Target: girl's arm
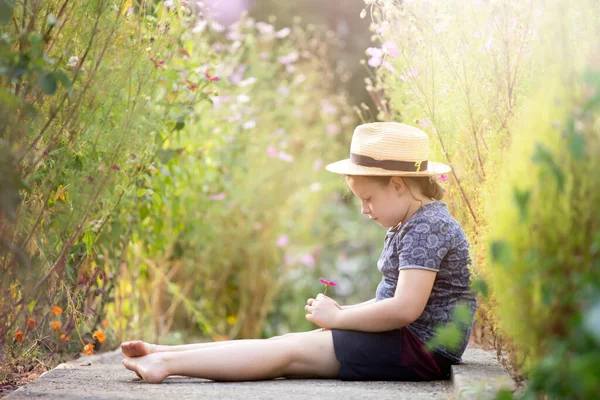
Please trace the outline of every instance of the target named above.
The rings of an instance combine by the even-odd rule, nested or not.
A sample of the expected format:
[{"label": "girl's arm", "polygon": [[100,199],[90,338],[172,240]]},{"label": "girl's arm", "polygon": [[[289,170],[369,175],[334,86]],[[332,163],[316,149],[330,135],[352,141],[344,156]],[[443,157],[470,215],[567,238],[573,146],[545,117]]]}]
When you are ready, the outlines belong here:
[{"label": "girl's arm", "polygon": [[351,308],[358,307],[370,304],[375,303],[376,299],[375,298],[358,304],[351,305],[341,306],[342,309],[346,309]]}]

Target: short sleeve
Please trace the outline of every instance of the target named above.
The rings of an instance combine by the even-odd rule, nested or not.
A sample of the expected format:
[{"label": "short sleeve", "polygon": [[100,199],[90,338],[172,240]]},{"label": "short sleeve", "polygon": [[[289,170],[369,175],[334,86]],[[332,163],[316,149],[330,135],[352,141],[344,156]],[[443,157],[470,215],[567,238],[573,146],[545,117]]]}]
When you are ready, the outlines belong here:
[{"label": "short sleeve", "polygon": [[449,227],[447,221],[441,220],[434,220],[422,218],[417,221],[411,221],[410,225],[405,225],[405,230],[401,236],[398,246],[399,270],[406,269],[423,269],[435,271],[439,271],[441,263],[449,250],[450,240],[448,240],[448,233]]}]

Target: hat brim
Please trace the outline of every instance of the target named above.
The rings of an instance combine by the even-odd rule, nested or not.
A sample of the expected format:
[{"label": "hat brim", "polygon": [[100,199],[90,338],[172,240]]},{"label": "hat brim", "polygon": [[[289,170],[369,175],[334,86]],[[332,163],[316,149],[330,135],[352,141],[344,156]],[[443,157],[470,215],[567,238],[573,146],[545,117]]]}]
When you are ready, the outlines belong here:
[{"label": "hat brim", "polygon": [[431,176],[445,174],[451,172],[451,168],[447,165],[442,163],[429,161],[427,170],[416,172],[389,170],[373,167],[367,167],[355,164],[349,159],[345,159],[327,165],[326,170],[337,174],[346,175],[386,176],[412,176],[416,177],[423,176]]}]

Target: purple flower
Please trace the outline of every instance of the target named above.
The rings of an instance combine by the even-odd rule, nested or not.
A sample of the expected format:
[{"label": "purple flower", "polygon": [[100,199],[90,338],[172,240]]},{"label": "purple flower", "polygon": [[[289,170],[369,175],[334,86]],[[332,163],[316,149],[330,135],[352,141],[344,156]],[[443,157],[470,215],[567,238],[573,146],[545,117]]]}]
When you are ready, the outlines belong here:
[{"label": "purple flower", "polygon": [[120,171],[120,167],[118,165],[114,164],[115,165],[112,165],[111,169],[115,171]]},{"label": "purple flower", "polygon": [[388,54],[392,57],[395,58],[399,56],[400,52],[397,46],[396,45],[392,40],[389,40],[382,44],[383,51]]},{"label": "purple flower", "polygon": [[443,174],[441,175],[440,176],[440,180],[444,182],[448,180],[448,176],[444,174]]},{"label": "purple flower", "polygon": [[378,67],[383,63],[382,58],[376,57],[371,57],[368,61],[368,65],[374,68]]},{"label": "purple flower", "polygon": [[297,51],[293,51],[287,55],[279,57],[279,62],[284,65],[287,65],[295,62],[298,58],[298,53]]}]

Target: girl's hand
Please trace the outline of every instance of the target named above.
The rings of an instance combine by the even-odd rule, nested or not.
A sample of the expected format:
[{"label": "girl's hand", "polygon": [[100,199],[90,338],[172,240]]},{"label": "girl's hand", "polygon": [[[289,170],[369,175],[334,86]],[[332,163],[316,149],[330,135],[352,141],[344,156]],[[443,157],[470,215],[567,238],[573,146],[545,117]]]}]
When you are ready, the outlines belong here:
[{"label": "girl's hand", "polygon": [[325,329],[331,329],[335,327],[336,319],[341,311],[341,307],[332,299],[321,293],[317,295],[316,299],[309,299],[309,301],[313,300],[310,305],[308,303],[305,307],[306,313],[307,311],[306,319]]},{"label": "girl's hand", "polygon": [[[341,310],[344,308],[341,306],[334,300],[325,295],[323,295],[324,297],[329,299],[332,300],[335,305]],[[307,301],[307,305],[310,307],[315,299],[313,298],[309,298]],[[306,306],[305,309],[306,311]]]}]

